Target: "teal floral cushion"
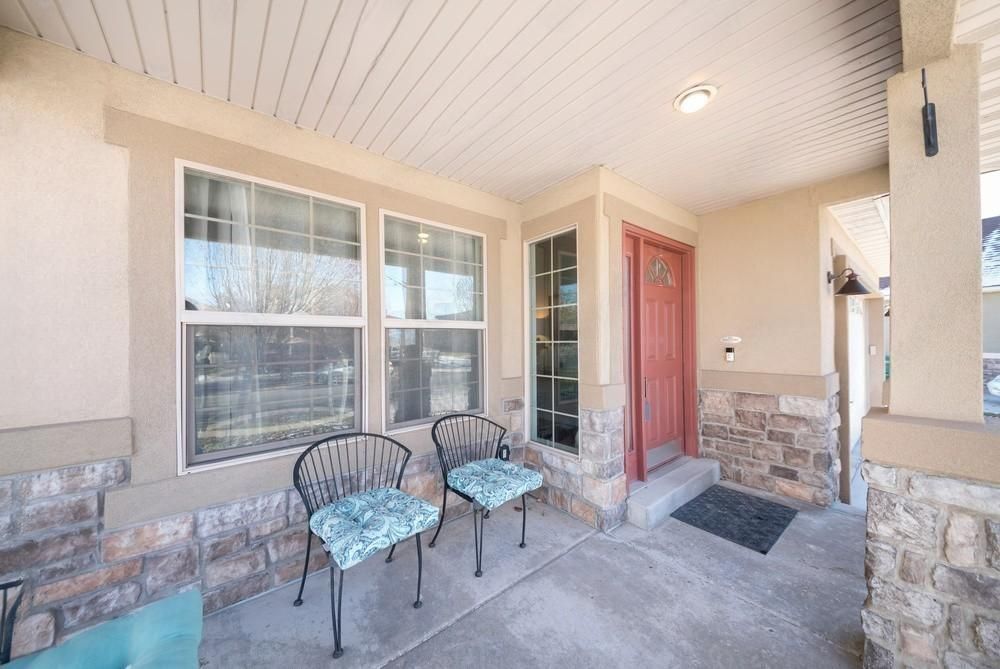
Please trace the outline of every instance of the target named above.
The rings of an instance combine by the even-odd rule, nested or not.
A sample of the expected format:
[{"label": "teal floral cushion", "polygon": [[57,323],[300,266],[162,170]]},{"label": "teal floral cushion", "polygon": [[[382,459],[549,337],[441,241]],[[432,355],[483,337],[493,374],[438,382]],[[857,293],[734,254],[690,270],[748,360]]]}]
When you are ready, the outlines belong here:
[{"label": "teal floral cushion", "polygon": [[394,488],[380,488],[343,498],[316,511],[311,517],[309,523],[311,530],[323,540],[331,556],[342,570],[357,564],[375,553],[415,534],[433,527],[438,523],[439,511],[434,505]]},{"label": "teal floral cushion", "polygon": [[450,487],[468,496],[485,508],[493,509],[525,493],[539,488],[543,484],[542,474],[518,465],[494,458],[472,462],[452,470],[448,474],[447,480]]}]

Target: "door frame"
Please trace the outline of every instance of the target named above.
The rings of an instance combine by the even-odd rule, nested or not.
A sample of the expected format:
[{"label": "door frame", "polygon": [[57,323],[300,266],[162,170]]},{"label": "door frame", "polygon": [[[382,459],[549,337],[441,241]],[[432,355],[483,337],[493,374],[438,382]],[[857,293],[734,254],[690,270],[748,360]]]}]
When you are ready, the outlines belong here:
[{"label": "door frame", "polygon": [[[682,256],[682,329],[684,340],[682,344],[683,386],[682,393],[684,429],[683,455],[698,457],[697,387],[695,277],[695,247],[623,221],[622,229],[623,325],[623,340],[631,336],[628,347],[623,346],[623,363],[627,392],[625,430],[633,432],[626,435],[626,444],[636,444],[636,471],[626,471],[628,480],[646,480],[648,474],[645,453],[641,447],[643,423],[641,403],[633,401],[641,395],[641,375],[634,372],[641,366],[639,362],[641,331],[639,322],[641,315],[634,305],[640,304],[643,269],[632,259],[631,285],[625,285],[625,265],[634,248],[635,242],[645,240],[664,247]],[[627,450],[625,455],[626,469],[631,469]],[[626,349],[632,355],[626,356]]]}]

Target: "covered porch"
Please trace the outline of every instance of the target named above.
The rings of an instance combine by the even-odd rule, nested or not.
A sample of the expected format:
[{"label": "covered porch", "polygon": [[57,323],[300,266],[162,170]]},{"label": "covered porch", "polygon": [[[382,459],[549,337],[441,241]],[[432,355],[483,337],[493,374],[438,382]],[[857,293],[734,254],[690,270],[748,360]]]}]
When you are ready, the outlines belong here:
[{"label": "covered porch", "polygon": [[[341,0],[0,0],[0,585],[19,595],[11,656],[27,665],[173,601],[193,602],[188,639],[205,666],[339,666],[527,665],[804,666],[976,669],[1000,665],[1000,425],[986,419],[999,372],[994,292],[1000,233],[985,217],[982,174],[1000,170],[1000,0],[550,0]],[[675,515],[722,489],[797,512],[764,555],[681,521]],[[348,442],[356,456],[309,479],[329,494],[311,503],[299,477],[309,449]],[[449,475],[470,465],[509,496],[477,496]],[[424,607],[418,607],[415,535],[428,537],[439,517],[448,521],[437,546],[423,546]],[[331,574],[344,586],[344,656],[331,635]],[[454,417],[482,428],[453,441],[454,468],[435,426]],[[367,446],[377,443],[398,457],[370,477]],[[339,553],[321,516],[359,541]],[[420,517],[387,516],[393,499]],[[528,519],[528,547],[517,548],[518,523]],[[718,517],[759,521],[720,505]],[[399,546],[390,565],[374,547]],[[485,546],[468,525],[485,522]],[[305,603],[292,606],[301,578]]]},{"label": "covered porch", "polygon": [[[860,665],[863,634],[857,612],[867,593],[863,576],[865,523],[863,512],[844,506],[826,512],[807,504],[790,502],[800,512],[766,556],[671,518],[650,533],[627,524],[605,534],[547,505],[530,501],[529,550],[516,547],[521,514],[505,507],[486,522],[491,549],[482,579],[471,577],[475,562],[468,516],[447,522],[436,547],[425,554],[424,607],[416,611],[409,606],[415,581],[413,545],[403,545],[388,566],[377,557],[348,572],[343,607],[356,613],[345,621],[345,653],[336,666],[355,667],[579,666],[587,668],[641,666],[720,667],[733,665],[783,667],[855,667]],[[329,666],[329,579],[323,571],[308,578],[302,607],[293,609],[294,583],[206,617],[201,653],[202,666],[211,669],[252,666]]]}]

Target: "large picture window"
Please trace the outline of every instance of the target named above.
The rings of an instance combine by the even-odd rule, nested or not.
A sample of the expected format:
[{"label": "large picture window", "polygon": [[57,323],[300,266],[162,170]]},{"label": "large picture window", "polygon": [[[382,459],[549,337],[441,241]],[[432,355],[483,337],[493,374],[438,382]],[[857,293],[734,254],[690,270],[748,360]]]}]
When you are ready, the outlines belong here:
[{"label": "large picture window", "polygon": [[533,350],[529,351],[530,366],[531,440],[574,453],[578,452],[579,412],[577,261],[576,230],[529,244],[530,339]]},{"label": "large picture window", "polygon": [[200,464],[308,444],[323,436],[361,427],[362,254],[361,243],[362,208],[358,205],[240,178],[183,168],[183,306],[180,310],[183,362],[183,436],[186,465]]},{"label": "large picture window", "polygon": [[484,309],[484,259],[483,238],[400,216],[384,214],[384,275],[386,378],[386,428],[395,429],[431,422],[439,416],[454,412],[482,412],[484,407],[483,386]]}]

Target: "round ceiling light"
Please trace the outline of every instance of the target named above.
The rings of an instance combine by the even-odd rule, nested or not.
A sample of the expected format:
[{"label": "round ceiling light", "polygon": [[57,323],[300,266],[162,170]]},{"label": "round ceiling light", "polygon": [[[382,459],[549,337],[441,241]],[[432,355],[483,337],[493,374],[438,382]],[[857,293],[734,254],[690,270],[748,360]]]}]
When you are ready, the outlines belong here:
[{"label": "round ceiling light", "polygon": [[715,96],[719,90],[716,87],[709,84],[703,84],[685,90],[676,97],[673,104],[674,108],[679,111],[690,114],[698,111],[705,107]]}]

